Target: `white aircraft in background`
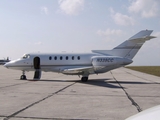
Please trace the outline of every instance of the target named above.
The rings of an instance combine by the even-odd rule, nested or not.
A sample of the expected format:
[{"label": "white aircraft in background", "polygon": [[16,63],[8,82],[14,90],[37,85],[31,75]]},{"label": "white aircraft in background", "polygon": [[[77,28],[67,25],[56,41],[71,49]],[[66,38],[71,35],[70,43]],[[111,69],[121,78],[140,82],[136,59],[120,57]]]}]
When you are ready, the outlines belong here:
[{"label": "white aircraft in background", "polygon": [[7,62],[11,62],[10,61],[8,56],[7,59],[0,59],[0,65],[3,65],[7,63]]},{"label": "white aircraft in background", "polygon": [[138,33],[124,42],[113,49],[111,50],[92,50],[92,53],[83,53],[79,54],[79,53],[75,54],[71,53],[71,54],[64,53],[52,54],[44,54],[38,53],[40,54],[35,54],[29,53],[31,54],[25,54],[22,58],[9,62],[4,65],[7,68],[9,68],[22,71],[22,75],[21,75],[20,79],[26,79],[25,71],[35,71],[34,78],[35,79],[40,79],[41,75],[41,71],[50,72],[48,71],[54,72],[61,73],[69,75],[77,75],[82,76],[81,81],[85,82],[88,80],[88,76],[91,74],[95,74],[104,73],[113,69],[121,67],[129,64],[133,62],[132,59],[136,54],[141,47],[145,42],[146,41],[156,37],[149,35],[154,31],[152,30],[143,30]]}]

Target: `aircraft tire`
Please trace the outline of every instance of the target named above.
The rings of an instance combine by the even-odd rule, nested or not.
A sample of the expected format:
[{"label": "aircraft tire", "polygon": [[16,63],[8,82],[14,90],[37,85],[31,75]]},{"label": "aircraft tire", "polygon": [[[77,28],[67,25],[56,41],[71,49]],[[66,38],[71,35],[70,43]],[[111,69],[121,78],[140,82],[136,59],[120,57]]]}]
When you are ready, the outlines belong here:
[{"label": "aircraft tire", "polygon": [[26,78],[27,80],[26,75],[21,75],[20,79],[22,80],[26,80]]},{"label": "aircraft tire", "polygon": [[82,77],[81,80],[83,82],[87,82],[88,81],[88,77]]}]

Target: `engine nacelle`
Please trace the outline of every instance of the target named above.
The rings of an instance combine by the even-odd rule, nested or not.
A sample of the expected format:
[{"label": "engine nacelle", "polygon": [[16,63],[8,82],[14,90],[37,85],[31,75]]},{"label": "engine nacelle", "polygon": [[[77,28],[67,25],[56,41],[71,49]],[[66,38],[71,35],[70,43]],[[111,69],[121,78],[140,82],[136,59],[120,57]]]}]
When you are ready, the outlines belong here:
[{"label": "engine nacelle", "polygon": [[115,56],[94,56],[96,57],[92,57],[92,62],[93,66],[96,66],[94,67],[99,66],[105,66],[103,67],[116,65],[118,66],[122,66],[127,65],[133,62],[131,59],[124,58]]},{"label": "engine nacelle", "polygon": [[92,62],[93,66],[109,66],[114,65],[118,62],[116,62],[116,57],[112,56],[95,56],[97,57],[92,57]]},{"label": "engine nacelle", "polygon": [[112,69],[113,69],[129,64],[133,62],[131,59],[124,58],[116,56],[94,56],[96,57],[92,57],[92,62],[94,69],[95,72],[98,73],[103,73],[108,71]]}]

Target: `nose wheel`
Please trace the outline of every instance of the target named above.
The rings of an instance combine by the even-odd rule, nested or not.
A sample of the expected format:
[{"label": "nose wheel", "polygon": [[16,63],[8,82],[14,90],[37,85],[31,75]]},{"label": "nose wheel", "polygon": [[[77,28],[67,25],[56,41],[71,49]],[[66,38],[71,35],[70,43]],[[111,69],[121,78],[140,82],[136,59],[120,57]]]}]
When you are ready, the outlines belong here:
[{"label": "nose wheel", "polygon": [[25,73],[25,71],[22,71],[22,75],[20,77],[21,80],[26,80],[27,79]]}]

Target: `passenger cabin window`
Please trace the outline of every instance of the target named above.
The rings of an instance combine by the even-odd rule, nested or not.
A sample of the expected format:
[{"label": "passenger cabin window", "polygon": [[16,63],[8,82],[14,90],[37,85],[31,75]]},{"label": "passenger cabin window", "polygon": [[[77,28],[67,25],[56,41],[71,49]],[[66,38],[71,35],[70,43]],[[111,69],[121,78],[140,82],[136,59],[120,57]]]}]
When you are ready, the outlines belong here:
[{"label": "passenger cabin window", "polygon": [[60,56],[60,60],[64,59],[62,58],[64,57]]},{"label": "passenger cabin window", "polygon": [[55,55],[54,60],[57,60],[57,57]]},{"label": "passenger cabin window", "polygon": [[68,56],[66,56],[66,60],[68,60]]},{"label": "passenger cabin window", "polygon": [[80,56],[78,56],[77,59],[80,60]]},{"label": "passenger cabin window", "polygon": [[74,60],[74,56],[72,56],[72,60]]},{"label": "passenger cabin window", "polygon": [[26,55],[23,55],[22,59],[26,59],[30,57],[30,55],[28,54],[24,54]]},{"label": "passenger cabin window", "polygon": [[49,60],[52,60],[52,57],[50,55]]}]

